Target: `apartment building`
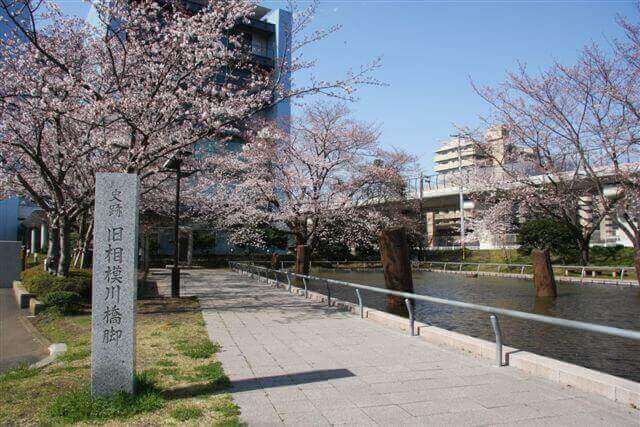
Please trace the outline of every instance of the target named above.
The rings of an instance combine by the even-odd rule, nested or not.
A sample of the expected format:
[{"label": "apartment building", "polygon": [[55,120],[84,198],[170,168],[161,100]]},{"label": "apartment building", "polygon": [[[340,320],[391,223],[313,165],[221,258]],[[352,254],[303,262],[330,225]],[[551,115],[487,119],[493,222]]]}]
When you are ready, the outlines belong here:
[{"label": "apartment building", "polygon": [[435,165],[432,170],[438,174],[446,174],[457,173],[459,169],[464,169],[479,166],[488,166],[496,162],[501,162],[505,160],[507,156],[525,154],[529,150],[517,146],[510,142],[508,129],[504,126],[497,126],[491,128],[486,132],[483,147],[488,147],[491,152],[487,153],[478,147],[475,141],[469,138],[461,137],[453,137],[444,141],[441,146],[436,149],[433,159]]},{"label": "apartment building", "polygon": [[[473,141],[463,138],[453,138],[445,141],[437,148],[433,159],[435,164],[433,168],[435,175],[421,177],[421,184],[410,184],[417,188],[413,192],[422,194],[422,205],[424,209],[427,235],[426,240],[431,247],[451,247],[460,245],[460,228],[462,214],[467,221],[476,214],[476,205],[466,197],[468,191],[456,176],[459,170],[480,166],[489,167],[497,162],[510,162],[523,159],[532,153],[530,149],[514,145],[510,140],[508,129],[504,126],[490,128],[485,135],[484,145],[492,151],[488,154],[479,149]],[[591,241],[592,245],[605,246],[613,246],[618,245],[631,246],[629,239],[609,216],[601,221],[599,229],[594,233]],[[501,247],[513,247],[517,244],[515,235],[508,235],[499,239],[488,235],[484,241],[472,241],[466,238],[465,245],[484,249],[491,249]],[[585,224],[592,220],[592,212],[597,202],[586,193],[581,199],[580,208],[577,214]],[[614,196],[616,187],[614,183],[610,187],[610,193]],[[463,201],[461,210],[460,193],[463,192]]]}]

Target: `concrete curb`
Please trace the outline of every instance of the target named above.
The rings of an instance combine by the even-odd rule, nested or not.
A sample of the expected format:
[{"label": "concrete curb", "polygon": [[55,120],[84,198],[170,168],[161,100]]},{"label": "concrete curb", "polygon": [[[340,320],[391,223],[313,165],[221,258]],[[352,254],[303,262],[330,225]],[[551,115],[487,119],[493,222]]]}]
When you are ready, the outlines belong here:
[{"label": "concrete curb", "polygon": [[13,281],[13,292],[17,303],[20,308],[28,308],[31,298],[35,298],[35,294],[29,293],[22,285],[21,281]]},{"label": "concrete curb", "polygon": [[[640,383],[554,359],[503,345],[503,365],[516,368],[534,376],[542,378],[583,391],[602,396],[614,401],[629,405],[637,409],[640,408]],[[496,354],[495,343],[415,321],[415,336],[430,343],[445,347],[463,351],[477,358],[496,360]],[[404,331],[409,331],[409,319],[370,308],[364,307],[364,318],[385,326]],[[359,315],[359,306],[349,302],[331,298],[331,306]],[[327,296],[313,291],[307,291],[307,299],[318,302],[327,302]],[[287,289],[287,284],[270,279],[266,279],[265,283],[275,287]],[[291,293],[304,297],[305,289],[291,285]]]},{"label": "concrete curb", "polygon": [[[418,272],[427,272],[447,274],[460,275],[468,277],[480,277],[478,276],[523,279],[532,280],[534,275],[526,273],[522,274],[518,273],[507,273],[487,271],[465,270],[445,270],[433,268],[417,268],[412,270]],[[637,280],[623,280],[599,278],[587,277],[579,277],[559,275],[555,275],[556,282],[561,282],[585,285],[602,285],[628,287],[636,287],[640,286]],[[382,268],[347,268],[343,269],[337,268],[333,268],[330,270],[360,271],[369,272],[381,272]]]},{"label": "concrete curb", "polygon": [[13,289],[14,295],[19,306],[21,309],[28,308],[31,316],[35,316],[45,310],[45,305],[40,301],[36,299],[35,294],[30,293],[22,286],[21,281],[13,281]]},{"label": "concrete curb", "polygon": [[29,304],[29,312],[31,317],[33,317],[45,310],[45,305],[34,297],[30,299]]},{"label": "concrete curb", "polygon": [[[18,318],[25,328],[42,347],[46,347],[49,351],[49,355],[37,362],[29,366],[32,369],[41,368],[50,364],[67,351],[67,345],[63,343],[59,343],[51,344],[21,312]],[[35,298],[35,295],[28,292],[23,288],[20,281],[13,281],[13,290],[18,306],[22,309],[28,308],[31,318],[44,310],[44,304]]]},{"label": "concrete curb", "polygon": [[46,357],[35,363],[29,366],[31,369],[35,369],[44,367],[52,363],[61,355],[67,352],[67,345],[63,343],[58,343],[52,344],[48,347],[49,352],[49,356]]}]

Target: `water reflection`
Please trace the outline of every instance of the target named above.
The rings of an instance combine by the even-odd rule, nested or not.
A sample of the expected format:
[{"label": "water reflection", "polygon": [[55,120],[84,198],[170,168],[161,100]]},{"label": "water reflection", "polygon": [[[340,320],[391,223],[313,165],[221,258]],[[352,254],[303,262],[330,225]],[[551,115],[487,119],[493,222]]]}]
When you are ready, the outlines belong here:
[{"label": "water reflection", "polygon": [[552,297],[535,297],[531,312],[537,314],[548,316],[551,316],[552,310],[556,305],[556,298]]},{"label": "water reflection", "polygon": [[[635,330],[640,330],[640,294],[637,288],[612,287],[558,283],[559,296],[555,298],[536,298],[533,283],[526,280],[486,277],[477,278],[426,272],[413,273],[415,293],[450,299],[523,311],[544,315],[583,321]],[[640,382],[640,343],[632,340],[499,316],[505,344],[525,350],[559,359],[634,380]],[[471,310],[418,301],[415,312],[416,320],[436,325],[451,330],[493,341],[494,337],[488,314]],[[316,270],[313,274],[358,283],[384,287],[384,279],[381,272],[356,272],[333,270]],[[386,300],[384,295],[361,290],[365,306],[385,310]],[[332,296],[353,302],[357,301],[355,291],[349,288],[332,286]],[[320,292],[326,292],[324,285],[310,283],[309,287]]]}]

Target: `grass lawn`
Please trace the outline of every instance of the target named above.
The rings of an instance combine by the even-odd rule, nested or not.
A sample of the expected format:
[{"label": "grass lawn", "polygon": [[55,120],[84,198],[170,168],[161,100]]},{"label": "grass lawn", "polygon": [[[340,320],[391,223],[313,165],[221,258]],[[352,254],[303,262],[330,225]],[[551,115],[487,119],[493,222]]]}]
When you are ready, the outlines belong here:
[{"label": "grass lawn", "polygon": [[210,343],[196,299],[153,299],[138,301],[137,330],[137,353],[138,393],[133,396],[123,394],[112,399],[91,399],[90,394],[90,337],[91,313],[64,317],[50,313],[44,313],[35,319],[34,324],[50,341],[67,343],[69,351],[52,364],[37,371],[24,368],[10,371],[0,376],[0,424],[38,424],[106,423],[113,425],[148,424],[181,424],[238,425],[239,410],[225,391],[229,386],[229,382],[215,356],[220,346]]}]

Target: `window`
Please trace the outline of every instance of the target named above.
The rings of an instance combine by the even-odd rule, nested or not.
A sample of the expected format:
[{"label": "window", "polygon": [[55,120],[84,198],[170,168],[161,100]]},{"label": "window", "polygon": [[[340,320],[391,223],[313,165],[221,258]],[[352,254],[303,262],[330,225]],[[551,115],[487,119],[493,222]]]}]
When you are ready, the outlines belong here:
[{"label": "window", "polygon": [[256,34],[252,34],[252,53],[260,56],[269,57],[268,41],[266,37],[261,35]]}]

